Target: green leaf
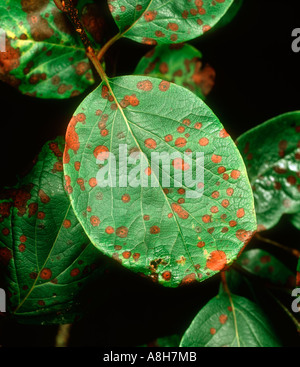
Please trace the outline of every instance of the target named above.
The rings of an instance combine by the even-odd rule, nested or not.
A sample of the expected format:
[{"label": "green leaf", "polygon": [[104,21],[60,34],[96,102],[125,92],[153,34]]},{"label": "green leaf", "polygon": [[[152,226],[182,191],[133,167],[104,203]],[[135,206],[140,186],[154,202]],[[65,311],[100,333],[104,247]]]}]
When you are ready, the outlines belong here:
[{"label": "green leaf", "polygon": [[239,264],[247,271],[250,273],[277,285],[285,286],[291,288],[295,288],[295,277],[292,271],[274,256],[266,251],[258,249],[251,249],[242,253],[237,262]]},{"label": "green leaf", "polygon": [[[217,118],[202,100],[186,89],[160,79],[140,76],[127,76],[109,80],[113,95],[104,82],[85,99],[77,109],[68,126],[64,156],[64,169],[67,187],[75,213],[92,242],[96,247],[132,270],[150,276],[153,280],[172,287],[196,280],[201,281],[211,276],[233,261],[256,229],[256,223],[252,194],[243,162],[235,145]],[[166,164],[156,163],[152,153],[164,155]],[[186,177],[192,174],[195,181],[189,183]],[[91,207],[91,211],[87,213],[87,207]],[[127,166],[127,177],[124,171]]]},{"label": "green leaf", "polygon": [[[79,37],[64,13],[57,9],[53,1],[46,0],[38,1],[28,1],[0,0],[0,25],[6,33],[6,52],[0,52],[0,80],[4,81],[17,88],[21,93],[41,98],[55,98],[60,99],[75,96],[83,92],[94,83],[94,80],[89,62],[85,54],[85,50]],[[84,12],[83,22],[88,24],[88,10],[89,0],[79,0],[78,9]]]},{"label": "green leaf", "polygon": [[259,307],[244,297],[237,296],[232,294],[230,300],[228,294],[224,292],[220,294],[211,300],[202,308],[186,331],[181,342],[180,347],[273,347],[279,347],[280,345],[268,320]]},{"label": "green leaf", "polygon": [[79,223],[73,211],[63,185],[62,158],[64,143],[62,137],[46,144],[43,148],[32,171],[15,187],[3,189],[0,196],[0,264],[4,273],[6,286],[9,296],[9,311],[19,322],[30,323],[66,323],[73,322],[80,312],[78,297],[85,284],[105,269],[103,257],[90,242]]},{"label": "green leaf", "polygon": [[[298,214],[300,211],[300,111],[295,111],[278,116],[258,126],[243,134],[237,141],[238,147],[244,159],[253,191],[258,225],[258,229],[262,230],[271,228],[277,224],[283,214]],[[295,220],[292,222],[297,225]]]},{"label": "green leaf", "polygon": [[234,0],[199,0],[187,1],[181,0],[174,2],[166,0],[142,0],[138,2],[131,0],[108,0],[110,10],[120,30],[121,35],[141,43],[153,45],[160,44],[181,43],[195,38],[201,35],[213,27],[224,15],[230,7]]},{"label": "green leaf", "polygon": [[300,258],[298,261],[297,271],[296,278],[296,286],[299,287],[300,285]]},{"label": "green leaf", "polygon": [[208,64],[203,65],[202,56],[201,52],[192,46],[180,44],[182,45],[171,45],[167,46],[163,45],[155,47],[155,48],[147,53],[140,61],[135,70],[134,74],[147,75],[160,78],[174,83],[181,86],[185,87],[193,92],[199,97],[205,100],[205,98],[210,92],[214,85],[215,79],[215,70]]}]

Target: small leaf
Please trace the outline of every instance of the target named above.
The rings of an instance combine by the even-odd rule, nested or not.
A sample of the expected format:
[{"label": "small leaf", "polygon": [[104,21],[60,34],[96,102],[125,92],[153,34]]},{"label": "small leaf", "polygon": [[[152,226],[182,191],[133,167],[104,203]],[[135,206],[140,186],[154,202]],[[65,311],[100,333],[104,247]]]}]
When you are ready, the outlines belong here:
[{"label": "small leaf", "polygon": [[[112,94],[104,82],[85,99],[77,109],[68,126],[64,156],[64,168],[66,183],[73,207],[79,220],[94,245],[99,249],[132,270],[145,274],[167,286],[175,286],[196,280],[201,281],[215,274],[233,261],[244,246],[251,238],[256,225],[252,194],[242,160],[235,145],[215,115],[199,98],[186,89],[160,79],[140,76],[127,76],[109,80]],[[165,164],[155,159],[155,155],[165,159]],[[194,182],[187,182],[192,173]]]},{"label": "small leaf", "polygon": [[269,281],[278,285],[285,286],[290,288],[294,288],[295,284],[295,277],[292,271],[284,265],[284,264],[271,254],[263,250],[257,249],[252,249],[242,253],[237,262],[246,270],[252,274]]},{"label": "small leaf", "polygon": [[84,285],[94,277],[102,273],[105,268],[103,257],[90,242],[77,220],[63,186],[62,157],[64,145],[62,137],[46,144],[43,148],[32,171],[16,187],[4,189],[0,196],[0,264],[4,272],[5,281],[9,297],[9,311],[18,321],[28,323],[64,323],[73,322],[75,317],[79,315],[78,295]]},{"label": "small leaf", "polygon": [[[259,230],[263,230],[271,228],[277,224],[283,214],[298,214],[300,211],[300,112],[296,111],[278,116],[258,126],[239,137],[237,141],[239,149],[244,159],[253,191],[255,202],[255,206]],[[292,221],[297,227],[297,220]]]},{"label": "small leaf", "polygon": [[[72,97],[81,93],[94,83],[91,67],[80,39],[73,28],[66,15],[57,9],[53,1],[46,0],[38,1],[8,1],[0,0],[0,23],[6,34],[6,52],[0,52],[0,80],[6,82],[25,94],[41,98],[55,98],[59,99]],[[88,25],[90,19],[88,10],[89,0],[79,0],[78,5],[79,10],[84,10],[83,22]],[[97,35],[96,27],[89,27],[90,31]]]},{"label": "small leaf", "polygon": [[140,61],[135,70],[134,74],[147,75],[160,78],[187,88],[204,100],[207,95],[209,94],[215,83],[215,71],[209,64],[203,64],[201,52],[192,46],[181,44],[183,45],[157,46],[146,54]]},{"label": "small leaf", "polygon": [[210,29],[221,19],[231,6],[234,0],[194,0],[190,2],[181,0],[175,2],[163,0],[142,0],[138,2],[131,0],[108,0],[110,10],[123,36],[141,43],[153,45],[159,44],[180,43],[193,39],[201,35]]},{"label": "small leaf", "polygon": [[143,347],[179,347],[180,342],[181,338],[179,335],[176,334],[174,335],[158,338],[151,342],[140,346]]},{"label": "small leaf", "polygon": [[279,347],[280,345],[268,320],[258,306],[247,299],[236,295],[231,294],[232,303],[225,292],[220,294],[211,300],[202,308],[186,331],[179,346],[184,347]]}]

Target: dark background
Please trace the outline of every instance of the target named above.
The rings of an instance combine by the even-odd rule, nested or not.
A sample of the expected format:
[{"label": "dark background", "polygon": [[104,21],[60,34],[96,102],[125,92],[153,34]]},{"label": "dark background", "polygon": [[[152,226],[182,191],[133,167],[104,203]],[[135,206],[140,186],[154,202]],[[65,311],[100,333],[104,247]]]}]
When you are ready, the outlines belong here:
[{"label": "dark background", "polygon": [[[205,60],[213,66],[217,75],[215,87],[207,99],[207,103],[220,119],[226,129],[234,139],[247,130],[279,114],[300,109],[300,53],[293,53],[291,46],[292,40],[291,33],[294,28],[300,28],[300,6],[299,1],[244,0],[244,5],[236,18],[227,26],[208,33],[198,39],[188,42],[195,46],[203,53]],[[157,337],[175,333],[182,333],[202,306],[218,292],[219,277],[216,276],[202,284],[182,289],[166,289],[155,285],[115,265],[115,270],[93,286],[93,292],[98,298],[83,319],[73,326],[70,342],[72,346],[132,346],[148,342]],[[0,82],[0,99],[1,143],[0,147],[1,167],[1,179],[0,186],[14,184],[17,176],[25,172],[45,142],[59,135],[64,135],[69,120],[78,104],[82,101],[84,95],[67,100],[42,100],[22,95],[12,88]],[[1,319],[0,344],[18,346],[53,345],[57,327],[43,327],[18,325]],[[122,75],[132,73],[138,61],[150,48],[122,38],[108,53],[108,60],[117,61],[116,75]],[[276,328],[283,338],[283,345],[300,345],[295,329],[289,319],[280,312],[277,305],[270,306],[270,300],[261,289],[262,302],[264,302],[266,311],[273,320]],[[284,217],[280,224],[275,228],[264,235],[288,246],[300,248],[299,234]],[[296,266],[296,260],[276,250],[272,250],[294,270]],[[112,35],[117,32],[113,22],[109,22],[107,34]],[[254,240],[249,246],[264,246]]]}]

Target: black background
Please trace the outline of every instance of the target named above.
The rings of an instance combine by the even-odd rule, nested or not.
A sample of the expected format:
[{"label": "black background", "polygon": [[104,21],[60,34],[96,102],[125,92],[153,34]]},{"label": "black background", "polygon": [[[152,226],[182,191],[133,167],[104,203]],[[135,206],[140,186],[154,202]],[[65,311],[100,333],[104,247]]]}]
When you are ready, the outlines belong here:
[{"label": "black background", "polygon": [[[234,139],[247,130],[279,114],[300,109],[300,53],[294,53],[291,48],[292,39],[291,35],[293,28],[300,28],[300,8],[299,1],[244,0],[244,4],[238,16],[227,26],[208,33],[196,40],[189,42],[198,48],[203,53],[205,60],[213,66],[217,75],[215,87],[207,99],[207,103],[220,119],[226,129]],[[70,342],[70,346],[105,346],[112,345],[133,346],[148,342],[156,337],[184,331],[203,304],[217,293],[220,277],[216,276],[202,284],[182,289],[163,289],[115,265],[116,270],[92,286],[92,291],[98,299],[83,319],[73,326]],[[0,101],[1,143],[0,147],[1,167],[1,186],[13,184],[17,176],[27,171],[33,159],[45,142],[59,135],[64,135],[69,119],[84,95],[67,100],[42,100],[22,95],[12,88],[0,82]],[[24,326],[12,324],[5,320],[1,320],[0,345],[53,345],[57,327]],[[122,75],[132,73],[138,61],[150,48],[122,38],[108,53],[108,60],[117,61],[116,75]],[[277,306],[269,306],[269,298],[262,291],[262,297],[266,304],[266,310],[274,322],[276,328],[283,338],[283,345],[300,345],[293,325],[282,313],[279,318]],[[300,246],[299,233],[283,218],[280,225],[265,235],[295,248]],[[113,22],[109,22],[107,30],[107,38],[117,32]],[[289,266],[295,270],[296,261],[286,256]],[[263,245],[253,240],[249,246]],[[280,258],[285,257],[279,252]]]}]

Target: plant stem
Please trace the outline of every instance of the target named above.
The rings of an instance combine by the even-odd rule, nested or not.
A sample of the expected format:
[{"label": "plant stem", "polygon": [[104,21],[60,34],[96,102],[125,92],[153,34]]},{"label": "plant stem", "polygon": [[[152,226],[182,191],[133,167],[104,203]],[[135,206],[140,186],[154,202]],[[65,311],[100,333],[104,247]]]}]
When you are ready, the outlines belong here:
[{"label": "plant stem", "polygon": [[117,34],[108,41],[100,50],[97,55],[97,58],[100,62],[104,55],[111,46],[118,40],[122,37],[122,34],[120,32]]},{"label": "plant stem", "polygon": [[59,325],[58,330],[56,337],[55,343],[55,347],[67,347],[70,336],[70,332],[72,324],[61,324],[63,325]]},{"label": "plant stem", "polygon": [[104,70],[96,55],[94,50],[89,39],[81,22],[78,15],[78,10],[74,6],[71,0],[54,0],[54,2],[59,10],[60,10],[67,14],[72,23],[75,28],[76,32],[78,33],[85,48],[87,56],[94,66],[97,72],[102,80],[107,80],[107,78]]},{"label": "plant stem", "polygon": [[261,236],[260,234],[256,233],[255,236],[257,239],[265,243],[270,244],[277,247],[282,249],[287,252],[288,252],[292,255],[298,258],[300,258],[300,251],[296,249],[292,248],[289,248],[277,242]]}]

